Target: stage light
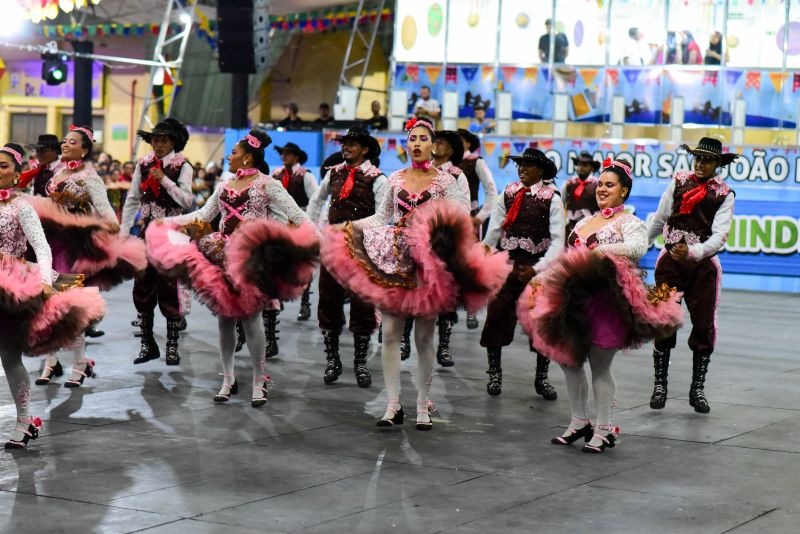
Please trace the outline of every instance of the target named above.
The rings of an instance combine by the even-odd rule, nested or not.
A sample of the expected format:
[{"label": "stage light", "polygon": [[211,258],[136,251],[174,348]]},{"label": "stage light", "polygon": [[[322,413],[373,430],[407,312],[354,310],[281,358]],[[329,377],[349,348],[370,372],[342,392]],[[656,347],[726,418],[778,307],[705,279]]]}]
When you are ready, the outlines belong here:
[{"label": "stage light", "polygon": [[43,53],[41,57],[43,61],[42,70],[42,79],[49,85],[59,85],[63,83],[67,80],[68,73],[67,58],[66,54],[60,53]]},{"label": "stage light", "polygon": [[63,12],[68,13],[70,13],[75,5],[74,0],[59,0],[59,6]]},{"label": "stage light", "polygon": [[192,22],[192,18],[188,13],[184,13],[180,15],[180,20],[184,25],[189,24]]}]

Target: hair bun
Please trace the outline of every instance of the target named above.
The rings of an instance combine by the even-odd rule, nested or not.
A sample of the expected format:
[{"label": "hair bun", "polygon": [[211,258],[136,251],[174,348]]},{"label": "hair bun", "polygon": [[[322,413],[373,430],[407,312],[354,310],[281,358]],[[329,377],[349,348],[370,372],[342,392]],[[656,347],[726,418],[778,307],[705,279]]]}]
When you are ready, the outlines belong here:
[{"label": "hair bun", "polygon": [[260,149],[264,149],[272,143],[271,137],[264,131],[260,129],[254,128],[249,131],[249,135],[257,139],[262,143]]}]

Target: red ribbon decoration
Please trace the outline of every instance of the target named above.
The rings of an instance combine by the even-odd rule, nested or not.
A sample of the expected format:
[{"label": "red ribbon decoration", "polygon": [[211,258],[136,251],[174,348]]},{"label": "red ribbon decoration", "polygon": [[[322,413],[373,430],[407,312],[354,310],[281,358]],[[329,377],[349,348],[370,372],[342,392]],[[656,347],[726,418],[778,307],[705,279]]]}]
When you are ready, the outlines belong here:
[{"label": "red ribbon decoration", "polygon": [[348,198],[354,186],[355,176],[358,169],[357,167],[352,167],[346,166],[345,168],[349,171],[348,175],[343,185],[339,195],[339,200],[344,200]]},{"label": "red ribbon decoration", "polygon": [[679,213],[686,215],[690,214],[699,203],[706,197],[710,183],[710,179],[704,183],[700,183],[695,175],[693,173],[692,180],[700,185],[684,193],[682,197]]},{"label": "red ribbon decoration", "polygon": [[152,176],[152,170],[157,169],[162,170],[162,165],[161,160],[156,159],[154,166],[150,170],[150,171],[146,180],[140,184],[140,191],[144,192],[149,189],[155,196],[159,196],[160,190],[160,181]]},{"label": "red ribbon decoration", "polygon": [[37,167],[24,171],[21,174],[20,180],[16,186],[19,189],[23,189],[29,185],[39,174],[43,169],[43,166],[37,166]]},{"label": "red ribbon decoration", "polygon": [[510,225],[514,223],[517,217],[523,201],[525,193],[529,189],[526,187],[522,187],[516,194],[514,200],[510,209],[507,214],[502,226],[503,229],[507,229]]},{"label": "red ribbon decoration", "polygon": [[288,190],[289,185],[291,176],[291,174],[288,168],[284,168],[284,175],[282,179],[282,184],[284,188]]},{"label": "red ribbon decoration", "polygon": [[573,196],[575,200],[579,200],[581,197],[585,187],[585,182],[587,181],[579,178],[578,179],[578,184],[574,191],[573,192]]}]

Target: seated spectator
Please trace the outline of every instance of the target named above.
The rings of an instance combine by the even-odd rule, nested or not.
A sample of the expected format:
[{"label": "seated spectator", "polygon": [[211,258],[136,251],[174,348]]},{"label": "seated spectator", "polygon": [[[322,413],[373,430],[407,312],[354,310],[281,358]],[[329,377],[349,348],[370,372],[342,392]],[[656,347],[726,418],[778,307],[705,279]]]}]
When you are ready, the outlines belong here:
[{"label": "seated spectator", "polygon": [[324,102],[319,105],[318,109],[319,115],[313,122],[317,126],[321,127],[326,127],[330,125],[334,122],[334,118],[331,114],[330,105]]},{"label": "seated spectator", "polygon": [[[708,65],[720,65],[723,57],[722,32],[716,31],[711,34],[709,44],[704,59],[704,63]],[[724,55],[726,65],[730,60],[729,53],[726,49]]]},{"label": "seated spectator", "polygon": [[439,102],[431,97],[431,89],[428,85],[420,87],[420,94],[413,104],[414,114],[420,118],[425,118],[434,122],[441,116],[441,108]]},{"label": "seated spectator", "polygon": [[371,104],[372,117],[364,121],[364,127],[371,130],[384,130],[388,129],[388,122],[387,117],[381,115],[381,104],[377,101],[373,101]]},{"label": "seated spectator", "polygon": [[285,105],[284,108],[287,116],[277,124],[278,127],[286,129],[296,129],[300,127],[304,124],[304,121],[298,116],[299,108],[297,104],[293,102]]},{"label": "seated spectator", "polygon": [[493,122],[486,120],[486,112],[485,108],[481,106],[474,107],[474,119],[470,124],[468,128],[469,131],[476,134],[488,134],[493,132],[495,125]]}]

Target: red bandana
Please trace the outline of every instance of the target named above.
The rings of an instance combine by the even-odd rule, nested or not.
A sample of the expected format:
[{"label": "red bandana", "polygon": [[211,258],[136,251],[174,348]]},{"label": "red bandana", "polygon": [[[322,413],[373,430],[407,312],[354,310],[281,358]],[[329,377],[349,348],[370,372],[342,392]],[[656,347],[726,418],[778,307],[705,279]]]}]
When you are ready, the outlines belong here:
[{"label": "red bandana", "polygon": [[707,195],[711,179],[708,180],[704,183],[700,183],[695,175],[693,173],[691,177],[693,181],[699,185],[683,194],[679,211],[680,214],[689,215],[694,209]]},{"label": "red bandana", "polygon": [[578,184],[574,191],[573,192],[573,196],[575,200],[579,200],[584,190],[586,181],[588,180],[588,178],[584,180],[579,177],[578,178]]},{"label": "red bandana", "polygon": [[344,200],[348,198],[354,186],[355,177],[358,167],[354,167],[344,166],[348,171],[348,175],[343,185],[339,195],[339,200]]},{"label": "red bandana", "polygon": [[513,202],[511,207],[508,212],[502,226],[503,229],[507,229],[510,225],[514,223],[517,217],[523,201],[525,193],[530,189],[527,187],[522,187],[516,194]]},{"label": "red bandana", "polygon": [[284,168],[284,175],[282,179],[282,184],[284,188],[288,190],[288,187],[290,182],[291,174],[289,169],[288,168]]},{"label": "red bandana", "polygon": [[155,196],[159,196],[160,190],[160,181],[156,179],[152,176],[152,169],[162,169],[162,163],[160,159],[156,159],[154,165],[151,169],[146,180],[143,181],[140,185],[140,191],[144,192],[149,189]]}]

